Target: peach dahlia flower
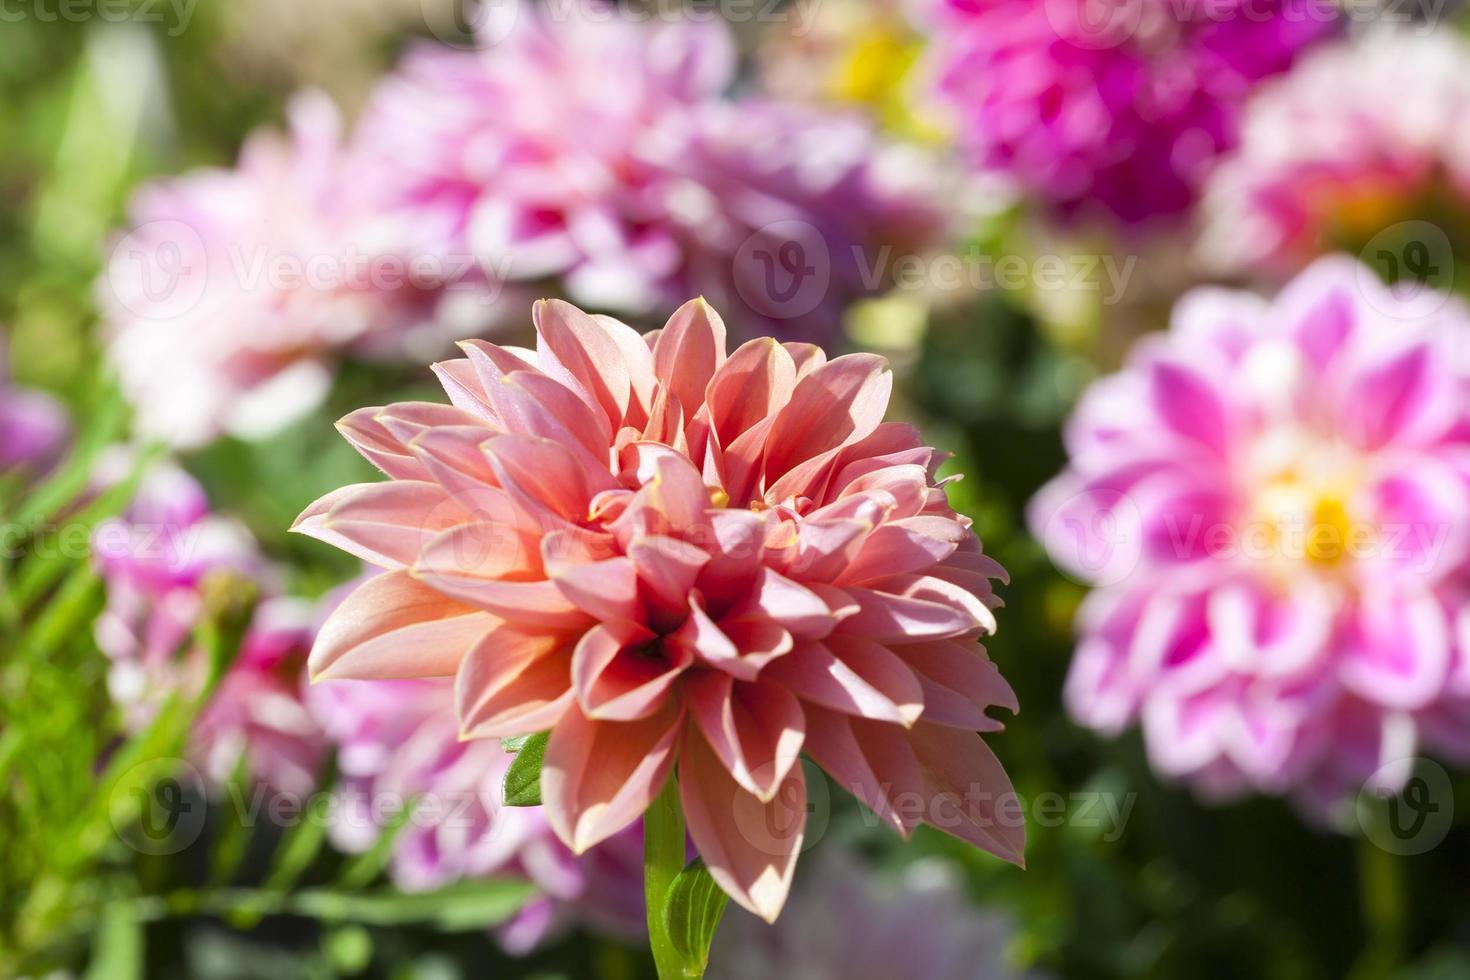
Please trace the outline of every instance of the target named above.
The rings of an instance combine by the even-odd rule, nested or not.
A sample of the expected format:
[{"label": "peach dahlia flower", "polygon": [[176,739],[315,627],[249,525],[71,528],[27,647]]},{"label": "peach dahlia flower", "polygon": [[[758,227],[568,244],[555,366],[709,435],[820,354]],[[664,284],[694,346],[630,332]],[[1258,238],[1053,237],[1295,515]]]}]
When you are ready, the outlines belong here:
[{"label": "peach dahlia flower", "polygon": [[347,598],[321,631],[310,661],[314,677],[371,679],[455,676],[458,724],[467,739],[551,731],[541,776],[547,820],[578,853],[636,821],[675,771],[688,832],[717,882],[743,907],[772,920],[785,900],[802,840],[807,797],[799,757],[805,753],[903,835],[926,822],[1018,864],[1025,841],[1008,778],[978,734],[1002,728],[984,709],[1015,706],[1013,693],[974,639],[994,629],[992,579],[1005,577],[933,478],[940,456],[909,425],[882,421],[892,384],[884,359],[864,353],[831,359],[815,346],[755,339],[727,355],[724,323],[701,299],[643,338],[624,324],[551,300],[536,305],[537,351],[465,341],[465,358],[434,367],[453,404],[408,403],[358,410],[339,423],[344,435],[392,480],[342,488],[307,508],[296,528],[388,569]]}]

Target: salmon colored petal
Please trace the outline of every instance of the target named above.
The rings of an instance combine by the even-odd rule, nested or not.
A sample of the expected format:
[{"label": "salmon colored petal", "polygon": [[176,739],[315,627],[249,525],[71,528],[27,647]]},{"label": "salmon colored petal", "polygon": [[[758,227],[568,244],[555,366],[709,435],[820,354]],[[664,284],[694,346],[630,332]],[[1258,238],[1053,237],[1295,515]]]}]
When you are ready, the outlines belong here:
[{"label": "salmon colored petal", "polygon": [[1024,868],[1025,829],[1023,813],[1011,783],[1002,766],[980,736],[954,728],[920,722],[908,735],[923,770],[928,805],[925,823]]},{"label": "salmon colored petal", "polygon": [[505,619],[524,624],[537,624],[550,629],[571,629],[586,622],[588,616],[562,594],[552,581],[531,579],[539,560],[531,542],[503,525],[472,524],[446,531],[426,546],[412,570],[413,578],[445,594],[492,612]]},{"label": "salmon colored petal", "polygon": [[604,412],[610,432],[621,426],[629,403],[630,381],[627,363],[618,344],[608,332],[589,315],[562,300],[540,300],[533,306],[533,319],[538,335],[537,353],[542,369],[550,376],[581,391]]},{"label": "salmon colored petal", "polygon": [[857,613],[841,622],[842,632],[866,636],[877,641],[898,643],[957,636],[978,630],[984,625],[972,611],[946,603],[892,594],[865,588],[852,587],[845,590],[859,606]]},{"label": "salmon colored petal", "polygon": [[805,720],[800,704],[785,688],[772,683],[739,681],[722,672],[706,671],[690,676],[686,685],[689,709],[710,747],[740,785],[763,802],[769,802],[799,759],[806,729]]},{"label": "salmon colored petal", "polygon": [[623,356],[628,371],[630,384],[630,400],[624,419],[624,425],[640,428],[645,424],[653,403],[657,383],[653,368],[652,352],[649,345],[639,333],[624,323],[608,316],[599,314],[592,317],[616,343]]},{"label": "salmon colored petal", "polygon": [[499,419],[479,381],[473,366],[469,360],[461,358],[432,364],[431,368],[455,408],[491,426],[498,426]]},{"label": "salmon colored petal", "polygon": [[594,410],[576,394],[558,382],[533,371],[518,371],[508,375],[501,389],[507,396],[506,411],[515,411],[515,421],[509,430],[550,438],[585,456],[597,467],[606,468],[613,431],[602,413]]},{"label": "salmon colored petal", "polygon": [[336,423],[336,428],[362,456],[388,476],[397,479],[422,480],[428,478],[422,466],[377,418],[385,410],[379,407],[367,407],[351,412]]},{"label": "salmon colored petal", "polygon": [[708,553],[690,544],[661,534],[636,538],[627,549],[641,585],[644,603],[651,621],[656,628],[670,628],[678,625],[689,612],[690,593],[699,574],[709,559]]},{"label": "salmon colored petal", "polygon": [[654,372],[661,384],[689,411],[704,403],[706,387],[726,357],[726,330],[722,318],[701,298],[687,302],[672,315],[657,338],[653,351]]},{"label": "salmon colored petal", "polygon": [[944,640],[932,643],[899,647],[894,650],[916,673],[924,690],[925,702],[924,721],[965,728],[971,731],[999,730],[1003,725],[984,714],[987,708],[997,705],[1015,713],[1020,709],[1014,692],[977,642],[962,640]]},{"label": "salmon colored petal", "polygon": [[424,545],[443,530],[474,520],[473,516],[461,506],[438,484],[418,481],[390,481],[385,483],[361,484],[343,488],[314,503],[298,519],[291,529],[330,543],[372,564],[389,569],[401,569],[413,563]]},{"label": "salmon colored petal", "polygon": [[485,635],[465,656],[455,677],[455,703],[462,738],[500,738],[530,734],[552,728],[572,704],[569,643],[561,636],[505,624]]},{"label": "salmon colored petal", "polygon": [[574,685],[578,701],[587,717],[600,720],[629,721],[649,716],[661,707],[672,685],[693,660],[692,655],[671,644],[658,642],[655,634],[639,626],[626,624],[602,624],[587,632],[577,644],[572,665]]},{"label": "salmon colored petal", "polygon": [[593,494],[617,487],[608,470],[590,468],[577,459],[569,450],[550,440],[525,435],[497,435],[485,442],[482,449],[501,485],[534,511],[538,509],[574,525],[586,518]]},{"label": "salmon colored petal", "polygon": [[370,578],[343,600],[319,631],[307,664],[312,678],[377,680],[398,677],[453,676],[467,650],[500,621],[473,608],[450,600],[443,594],[418,583],[405,572],[392,571]]},{"label": "salmon colored petal", "polygon": [[452,494],[473,495],[485,488],[498,487],[498,479],[483,453],[482,445],[496,433],[483,426],[442,426],[415,435],[408,447],[432,479]]},{"label": "salmon colored petal", "polygon": [[[758,590],[752,604],[754,610],[778,624],[798,638],[818,639],[829,634],[836,625],[837,619],[830,608],[816,592],[764,567],[759,576]],[[737,613],[734,618],[743,618],[750,613]]]},{"label": "salmon colored petal", "polygon": [[627,557],[620,556],[602,561],[574,565],[569,564],[555,571],[552,581],[569,602],[598,620],[637,623],[643,620],[643,606],[639,599],[637,577],[633,564]]},{"label": "salmon colored petal", "polygon": [[795,365],[787,351],[772,338],[759,338],[739,347],[716,372],[709,383],[705,397],[714,429],[722,446],[728,446],[742,433],[750,429],[781,408],[790,398],[795,385]]},{"label": "salmon colored petal", "polygon": [[794,766],[769,802],[763,802],[740,786],[698,732],[692,730],[684,740],[680,763],[679,791],[689,833],[714,880],[736,903],[771,923],[777,918],[785,902],[803,840],[806,815],[806,792],[802,770]]},{"label": "salmon colored petal", "polygon": [[822,642],[803,641],[790,654],[773,661],[762,675],[784,685],[802,699],[842,713],[873,718],[908,727],[921,717],[924,706],[922,688],[913,671],[898,657],[885,647],[857,636],[833,636]]},{"label": "salmon colored petal", "polygon": [[574,705],[552,731],[543,762],[541,788],[546,817],[556,835],[574,851],[579,854],[636,821],[660,791],[673,769],[675,744],[683,725],[683,712],[671,705],[652,716],[632,722],[595,721],[587,718]]},{"label": "salmon colored petal", "polygon": [[956,521],[936,516],[920,516],[886,522],[867,536],[850,564],[835,581],[840,585],[869,583],[923,571],[948,558],[965,538],[971,536],[969,530]]},{"label": "salmon colored petal", "polygon": [[805,709],[808,723],[805,750],[832,778],[906,839],[922,821],[925,785],[918,759],[906,738],[908,732],[900,727],[807,705]]},{"label": "salmon colored petal", "polygon": [[767,440],[765,471],[768,482],[780,477],[797,465],[867,436],[880,424],[887,408],[892,386],[892,377],[884,358],[870,354],[849,354],[835,359],[814,370],[796,385],[789,402],[776,416]]}]

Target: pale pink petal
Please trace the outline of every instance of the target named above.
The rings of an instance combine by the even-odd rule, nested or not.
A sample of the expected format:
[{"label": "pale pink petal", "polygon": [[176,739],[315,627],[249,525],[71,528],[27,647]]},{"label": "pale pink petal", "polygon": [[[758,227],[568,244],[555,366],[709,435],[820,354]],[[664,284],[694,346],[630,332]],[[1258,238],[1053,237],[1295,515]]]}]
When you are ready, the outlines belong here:
[{"label": "pale pink petal", "polygon": [[559,838],[579,854],[637,820],[659,792],[673,769],[676,739],[683,727],[683,713],[671,706],[647,718],[629,722],[590,721],[574,705],[552,731],[543,762],[541,788],[546,818]]},{"label": "pale pink petal", "polygon": [[922,821],[925,787],[918,760],[901,727],[807,705],[805,709],[808,725],[804,749],[829,775],[906,839]]},{"label": "pale pink petal", "polygon": [[998,759],[978,735],[953,728],[919,722],[909,733],[909,740],[919,760],[923,772],[928,803],[924,823],[974,845],[1018,866],[1024,866],[1025,830],[1024,814],[1010,781]]},{"label": "pale pink petal", "polygon": [[885,647],[857,636],[833,636],[822,642],[804,641],[796,646],[791,655],[775,659],[762,674],[784,685],[801,698],[835,711],[910,726],[924,714],[923,692],[918,679],[905,662]]},{"label": "pale pink petal", "polygon": [[801,705],[783,686],[758,680],[751,682],[735,680],[729,674],[713,671],[692,673],[685,686],[689,711],[714,753],[742,787],[764,802],[769,802],[799,759],[806,727]]},{"label": "pale pink petal", "polygon": [[769,802],[763,803],[736,782],[700,734],[692,732],[684,740],[680,763],[679,790],[690,836],[715,881],[738,904],[769,922],[778,916],[788,894],[802,842],[806,815],[806,794],[802,771],[794,767]]},{"label": "pale pink petal", "polygon": [[396,677],[453,676],[468,649],[499,622],[494,617],[449,599],[441,593],[416,582],[404,571],[391,571],[366,580],[339,605],[319,631],[308,662],[312,678],[373,680]]},{"label": "pale pink petal", "polygon": [[455,702],[462,738],[500,738],[531,734],[554,727],[572,703],[569,643],[558,635],[505,624],[485,635],[465,656],[455,677]]}]

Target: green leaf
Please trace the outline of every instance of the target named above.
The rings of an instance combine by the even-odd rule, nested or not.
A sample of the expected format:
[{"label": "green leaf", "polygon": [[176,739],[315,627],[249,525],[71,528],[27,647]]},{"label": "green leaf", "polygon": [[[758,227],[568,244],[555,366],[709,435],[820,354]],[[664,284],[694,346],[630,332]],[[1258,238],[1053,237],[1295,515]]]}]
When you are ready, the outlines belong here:
[{"label": "green leaf", "polygon": [[526,738],[519,748],[513,761],[504,778],[503,797],[506,806],[538,806],[542,804],[540,784],[540,778],[544,755],[550,734],[543,732]]},{"label": "green leaf", "polygon": [[144,940],[142,924],[131,912],[125,903],[117,903],[107,907],[97,930],[91,961],[85,976],[87,980],[139,980],[143,977],[144,951]]},{"label": "green leaf", "polygon": [[729,898],[714,880],[700,858],[696,858],[677,875],[666,894],[662,914],[666,933],[683,962],[685,976],[702,977],[708,964],[709,950]]}]

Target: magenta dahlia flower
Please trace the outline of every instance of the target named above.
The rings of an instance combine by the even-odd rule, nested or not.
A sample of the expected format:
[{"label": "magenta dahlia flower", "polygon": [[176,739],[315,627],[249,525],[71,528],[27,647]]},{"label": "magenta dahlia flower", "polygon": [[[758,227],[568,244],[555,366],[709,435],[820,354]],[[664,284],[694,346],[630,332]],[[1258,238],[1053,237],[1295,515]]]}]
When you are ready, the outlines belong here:
[{"label": "magenta dahlia flower", "polygon": [[44,471],[55,461],[66,441],[69,425],[65,411],[55,399],[43,393],[12,385],[4,336],[0,333],[0,477],[15,470],[24,470],[32,474]]},{"label": "magenta dahlia flower", "polygon": [[[1454,32],[1383,31],[1313,50],[1292,73],[1261,87],[1245,113],[1241,146],[1211,177],[1205,199],[1206,226],[1201,246],[1204,259],[1232,273],[1265,273],[1285,278],[1325,252],[1338,248],[1356,252],[1395,222],[1428,218],[1437,222],[1470,220],[1470,113],[1470,46]],[[1424,262],[1449,256],[1426,255]],[[1417,257],[1404,253],[1407,264]]]},{"label": "magenta dahlia flower", "polygon": [[635,828],[617,835],[578,857],[553,834],[540,808],[502,806],[502,780],[512,758],[495,739],[461,740],[455,716],[453,683],[446,679],[424,680],[326,682],[310,688],[308,705],[336,748],[340,781],[334,793],[339,815],[328,829],[335,844],[349,853],[367,850],[379,839],[394,801],[418,800],[418,810],[394,840],[389,873],[395,884],[408,891],[431,890],[460,880],[491,876],[522,876],[534,884],[540,894],[497,932],[501,944],[514,954],[526,953],[569,925],[582,924],[618,938],[643,938],[642,841]]},{"label": "magenta dahlia flower", "polygon": [[269,570],[247,530],[228,519],[211,514],[201,487],[181,470],[166,465],[149,472],[126,515],[98,526],[93,535],[93,557],[106,585],[107,603],[94,628],[98,645],[111,660],[107,684],[129,731],[145,728],[169,694],[196,695],[206,681],[206,652],[195,643],[195,632],[205,616],[207,582],[231,577],[251,583],[264,593],[229,671],[204,707],[191,732],[190,758],[208,782],[221,786],[232,777],[243,754],[253,779],[274,790],[305,795],[315,786],[325,742],[303,704],[304,668],[319,617],[309,604],[276,595]]},{"label": "magenta dahlia flower", "polygon": [[1092,0],[929,0],[933,10],[933,70],[941,97],[950,104],[960,143],[979,166],[1005,174],[1060,216],[1090,219],[1101,216],[1129,225],[1180,215],[1191,209],[1211,164],[1237,141],[1239,105],[1256,82],[1288,68],[1302,47],[1332,31],[1336,7],[1326,0],[1226,0],[1216,3],[1179,4],[1165,0],[1128,0],[1122,4]]},{"label": "magenta dahlia flower", "polygon": [[857,115],[836,115],[808,107],[721,98],[734,79],[736,57],[728,32],[720,21],[650,24],[630,22],[589,1],[550,14],[519,8],[509,29],[490,31],[482,51],[419,47],[380,88],[366,109],[359,130],[361,150],[383,182],[374,192],[413,217],[420,248],[473,253],[499,276],[514,282],[558,277],[570,298],[582,304],[633,315],[666,314],[687,296],[701,292],[759,332],[808,336],[835,329],[847,301],[888,287],[891,259],[932,246],[943,227],[931,182],[916,162],[877,142],[870,126]]},{"label": "magenta dahlia flower", "polygon": [[536,352],[466,341],[464,358],[435,366],[452,404],[408,403],[356,411],[339,423],[345,437],[392,479],[340,489],[309,507],[296,527],[387,569],[344,600],[324,627],[310,656],[316,678],[454,677],[457,723],[464,738],[510,737],[551,730],[540,781],[547,819],[559,838],[579,853],[636,822],[678,766],[678,794],[693,842],[719,885],[745,908],[772,920],[786,900],[806,813],[803,751],[903,835],[925,822],[1019,863],[1024,836],[1007,776],[977,732],[998,730],[985,708],[1015,703],[1008,686],[974,639],[994,628],[992,579],[1003,575],[933,478],[939,458],[907,424],[883,422],[892,380],[883,359],[862,353],[828,360],[817,346],[754,339],[727,356],[725,323],[703,300],[694,300],[649,336],[556,300],[536,304]]},{"label": "magenta dahlia flower", "polygon": [[381,357],[431,339],[441,330],[447,285],[471,270],[447,255],[413,253],[400,246],[405,235],[366,190],[372,176],[342,151],[338,112],[324,95],[309,92],[291,103],[289,140],[274,132],[257,132],[247,142],[234,169],[207,169],[143,186],[131,204],[129,230],[115,241],[98,292],[105,319],[110,356],[143,434],[191,448],[224,432],[249,438],[268,434],[316,406],[330,386],[335,358],[345,351]]},{"label": "magenta dahlia flower", "polygon": [[1470,687],[1464,643],[1470,538],[1469,312],[1440,294],[1404,298],[1382,286],[1370,270],[1333,257],[1306,270],[1271,304],[1246,294],[1203,289],[1180,301],[1169,334],[1144,340],[1122,373],[1099,382],[1085,395],[1065,434],[1072,465],[1032,502],[1031,523],[1059,565],[1096,586],[1077,618],[1081,635],[1065,696],[1075,718],[1108,734],[1141,722],[1152,762],[1162,774],[1189,780],[1207,796],[1253,791],[1293,795],[1317,811],[1363,788],[1393,789],[1420,743],[1458,755],[1469,734],[1461,707]]}]

